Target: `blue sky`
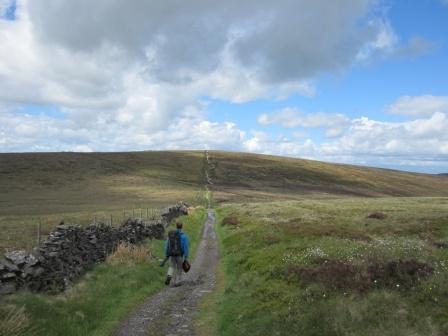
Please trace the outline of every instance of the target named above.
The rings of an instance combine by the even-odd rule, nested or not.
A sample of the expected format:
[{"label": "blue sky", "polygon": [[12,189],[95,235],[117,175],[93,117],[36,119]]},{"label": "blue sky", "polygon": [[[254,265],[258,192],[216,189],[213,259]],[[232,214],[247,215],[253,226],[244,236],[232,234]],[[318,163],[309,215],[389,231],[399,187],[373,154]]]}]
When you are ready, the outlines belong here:
[{"label": "blue sky", "polygon": [[219,149],[280,155],[432,173],[448,172],[448,2],[443,0],[389,1],[350,0],[328,1],[248,1],[244,5],[235,0],[213,6],[198,0],[187,2],[137,2],[130,6],[117,1],[61,1],[57,6],[41,0],[0,0],[0,151],[105,151],[159,149]]}]

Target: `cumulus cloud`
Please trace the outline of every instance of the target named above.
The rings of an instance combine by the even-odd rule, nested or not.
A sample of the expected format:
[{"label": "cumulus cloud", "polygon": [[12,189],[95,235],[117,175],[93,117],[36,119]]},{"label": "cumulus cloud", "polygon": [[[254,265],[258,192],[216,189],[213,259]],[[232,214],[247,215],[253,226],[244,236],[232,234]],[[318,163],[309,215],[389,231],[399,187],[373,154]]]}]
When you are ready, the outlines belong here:
[{"label": "cumulus cloud", "polygon": [[361,63],[376,61],[377,59],[404,57],[414,57],[427,52],[433,48],[434,44],[426,38],[419,36],[412,36],[406,41],[401,41],[393,29],[389,21],[383,18],[376,18],[369,22],[369,24],[377,28],[377,32],[375,38],[363,45],[358,52],[356,56],[356,60]]},{"label": "cumulus cloud", "polygon": [[111,151],[118,150],[122,151],[135,150],[158,149],[163,148],[170,149],[191,148],[204,149],[208,148],[229,149],[239,149],[245,135],[235,124],[227,122],[221,123],[205,121],[195,117],[178,117],[172,120],[171,124],[166,129],[147,132],[141,132],[138,123],[129,126],[124,130],[117,124],[98,124],[93,127],[85,128],[79,128],[75,122],[68,120],[60,120],[41,115],[15,114],[3,111],[0,115],[0,146],[5,152],[36,151]]},{"label": "cumulus cloud", "polygon": [[364,117],[350,120],[347,128],[342,136],[322,143],[316,143],[309,139],[291,138],[271,138],[268,134],[255,132],[243,144],[244,149],[248,151],[270,154],[277,154],[296,157],[302,157],[335,162],[363,164],[367,165],[400,166],[408,167],[417,166],[433,166],[448,169],[448,115],[437,112],[428,117],[405,122],[387,122],[374,120]]},{"label": "cumulus cloud", "polygon": [[[132,139],[136,134],[151,146],[157,143],[162,147],[170,146],[156,141],[154,134],[170,132],[174,122],[180,127],[216,127],[227,130],[223,136],[228,136],[228,145],[232,147],[236,126],[214,125],[205,119],[205,107],[200,97],[210,97],[239,103],[261,98],[282,99],[294,94],[315,95],[314,79],[321,73],[334,71],[350,66],[361,48],[377,38],[381,28],[364,20],[376,3],[370,0],[342,0],[336,3],[324,0],[241,1],[231,0],[218,3],[202,0],[183,1],[175,0],[161,2],[140,0],[127,3],[117,0],[86,1],[0,0],[0,11],[4,13],[14,7],[14,20],[0,19],[0,102],[4,107],[2,117],[31,123],[28,130],[20,129],[14,134],[9,130],[4,130],[1,150],[36,150],[36,143],[48,150],[72,148],[72,143],[57,132],[58,139],[50,139],[35,132],[36,141],[27,143],[32,127],[38,130],[59,128],[70,134],[78,130],[81,135],[88,132],[95,134],[112,131]],[[29,105],[55,106],[62,112],[62,121],[49,116],[23,116],[21,107]],[[81,137],[91,149],[115,150],[133,147],[124,141],[95,140],[94,136]],[[211,138],[203,136],[197,138],[209,141],[209,145],[215,144]],[[326,20],[318,20],[325,12]],[[192,124],[181,122],[190,119]]]},{"label": "cumulus cloud", "polygon": [[[236,63],[251,71],[260,80],[277,83],[311,77],[322,71],[331,70],[349,64],[361,46],[375,36],[377,27],[370,25],[364,27],[358,23],[373,3],[368,0],[341,0],[336,3],[323,0],[310,1],[302,0],[260,1],[253,0],[243,1],[231,0],[219,3],[202,0],[185,1],[175,0],[161,2],[139,0],[130,4],[117,0],[100,0],[92,2],[87,0],[49,2],[42,0],[34,0],[29,2],[31,20],[41,40],[77,51],[91,52],[101,45],[111,45],[120,47],[136,58],[150,63],[151,74],[161,80],[173,81],[188,80],[197,73],[207,73],[219,68],[223,50],[229,46]],[[317,19],[325,12],[325,20]]]},{"label": "cumulus cloud", "polygon": [[338,113],[322,113],[322,112],[306,114],[301,112],[296,108],[292,108],[288,107],[276,112],[261,114],[258,118],[258,122],[262,125],[276,124],[282,127],[289,128],[303,127],[304,128],[325,128],[327,137],[336,137],[342,134],[348,125],[349,120],[345,115]]},{"label": "cumulus cloud", "polygon": [[409,116],[417,117],[422,116],[430,116],[438,112],[448,114],[448,96],[442,96],[425,95],[421,96],[404,96],[399,98],[393,103],[386,108],[386,111],[392,114],[402,115]]},{"label": "cumulus cloud", "polygon": [[[446,98],[429,96],[401,98],[389,107],[390,113],[403,114],[421,118],[405,123],[384,123],[368,119],[349,120],[344,114],[326,113],[305,113],[292,109],[261,115],[259,121],[261,125],[273,124],[296,129],[294,139],[282,137],[271,139],[269,135],[257,132],[248,135],[232,122],[212,122],[207,119],[207,105],[200,98],[209,97],[239,103],[259,99],[283,99],[294,93],[312,97],[316,94],[316,82],[320,74],[341,71],[360,61],[367,61],[380,55],[417,54],[430,47],[424,38],[415,37],[404,43],[397,37],[387,19],[372,12],[378,2],[374,0],[342,0],[335,2],[323,0],[236,1],[211,2],[206,0],[132,1],[106,0],[88,1],[0,0],[0,151],[101,151],[173,148],[220,148],[319,158],[359,158],[371,148],[372,155],[385,156],[395,152],[401,155],[445,155],[448,146],[446,142]],[[301,131],[312,128],[324,128],[328,138],[324,144],[314,143]],[[49,113],[29,114],[25,108],[29,105],[54,106],[61,113],[56,117]]]}]

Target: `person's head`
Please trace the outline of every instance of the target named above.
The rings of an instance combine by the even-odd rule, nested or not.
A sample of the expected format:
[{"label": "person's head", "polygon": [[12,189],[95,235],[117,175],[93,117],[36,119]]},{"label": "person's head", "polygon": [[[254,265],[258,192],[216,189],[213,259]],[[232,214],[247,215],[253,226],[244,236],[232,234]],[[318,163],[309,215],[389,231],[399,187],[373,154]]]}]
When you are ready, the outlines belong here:
[{"label": "person's head", "polygon": [[176,222],[176,228],[178,229],[182,229],[183,226],[182,222]]}]

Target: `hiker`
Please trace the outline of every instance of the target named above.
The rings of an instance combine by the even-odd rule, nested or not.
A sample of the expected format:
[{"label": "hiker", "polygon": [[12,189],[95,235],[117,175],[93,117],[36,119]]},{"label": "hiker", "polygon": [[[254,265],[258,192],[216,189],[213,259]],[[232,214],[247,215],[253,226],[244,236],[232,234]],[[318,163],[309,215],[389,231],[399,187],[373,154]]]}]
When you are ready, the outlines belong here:
[{"label": "hiker", "polygon": [[189,252],[189,241],[187,236],[182,230],[182,223],[177,221],[176,226],[176,230],[173,230],[168,233],[168,237],[165,243],[165,255],[167,259],[168,257],[170,262],[165,283],[167,285],[169,285],[173,276],[173,272],[175,271],[174,282],[174,286],[180,286],[181,284],[182,274],[183,270],[182,266],[183,262],[187,260]]}]

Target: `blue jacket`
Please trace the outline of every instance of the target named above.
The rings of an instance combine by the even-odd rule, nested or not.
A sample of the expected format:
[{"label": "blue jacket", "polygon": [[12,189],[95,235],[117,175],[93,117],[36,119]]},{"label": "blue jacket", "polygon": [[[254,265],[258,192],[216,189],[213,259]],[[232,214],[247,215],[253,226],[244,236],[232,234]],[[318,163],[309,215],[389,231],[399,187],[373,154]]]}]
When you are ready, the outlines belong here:
[{"label": "blue jacket", "polygon": [[[189,240],[187,235],[180,229],[175,229],[180,233],[181,243],[182,255],[184,258],[188,258],[189,254]],[[168,257],[169,255],[169,239],[167,238],[165,242],[165,248],[164,246],[165,252],[165,256]]]}]

